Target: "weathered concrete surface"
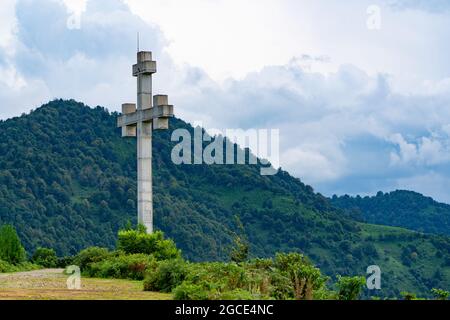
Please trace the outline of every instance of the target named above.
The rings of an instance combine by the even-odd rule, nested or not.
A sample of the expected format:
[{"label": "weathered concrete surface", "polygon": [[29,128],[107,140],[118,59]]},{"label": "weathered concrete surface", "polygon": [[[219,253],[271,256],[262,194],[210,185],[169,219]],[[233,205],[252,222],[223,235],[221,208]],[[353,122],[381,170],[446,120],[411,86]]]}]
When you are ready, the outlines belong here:
[{"label": "weathered concrete surface", "polygon": [[152,52],[141,51],[137,55],[137,64],[133,65],[133,76],[137,77],[137,106],[129,103],[122,105],[122,114],[118,119],[118,127],[122,127],[122,137],[137,137],[137,157],[138,197],[137,201],[138,205],[138,222],[146,226],[148,234],[153,232],[153,205],[152,182],[152,131],[157,130],[168,129],[168,118],[173,116],[173,106],[168,104],[168,95],[156,95],[152,98],[152,74],[156,73],[156,62],[152,60]]}]

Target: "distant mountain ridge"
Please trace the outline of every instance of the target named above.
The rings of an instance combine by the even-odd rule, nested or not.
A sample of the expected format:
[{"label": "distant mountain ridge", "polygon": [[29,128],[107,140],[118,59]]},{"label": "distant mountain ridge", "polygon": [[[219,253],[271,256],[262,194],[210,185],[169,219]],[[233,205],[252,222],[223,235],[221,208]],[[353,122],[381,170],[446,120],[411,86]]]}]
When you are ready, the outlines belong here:
[{"label": "distant mountain ridge", "polygon": [[347,211],[349,215],[369,223],[401,227],[426,233],[441,234],[450,235],[450,205],[438,202],[417,192],[402,190],[398,190],[388,193],[378,192],[376,196],[357,197],[351,197],[347,195],[339,197],[335,196],[331,197],[331,203],[335,206]]},{"label": "distant mountain ridge", "polygon": [[[193,128],[182,120],[174,118],[170,122],[170,130],[155,132],[153,142],[154,196],[155,224],[177,243],[187,259],[194,261],[228,259],[230,245],[236,235],[248,238],[251,257],[269,257],[280,251],[301,251],[330,276],[365,274],[367,266],[375,264],[382,268],[384,285],[380,292],[366,292],[366,296],[374,295],[398,297],[401,291],[409,291],[428,296],[431,287],[450,288],[450,237],[426,235],[404,229],[366,224],[351,218],[344,210],[334,207],[328,198],[314,192],[313,188],[281,170],[275,176],[261,176],[259,165],[174,165],[170,157],[172,148],[177,143],[171,141],[172,129],[183,128],[192,132]],[[116,125],[117,113],[111,113],[102,107],[91,108],[75,101],[55,100],[26,115],[0,122],[0,223],[12,223],[17,229],[29,253],[39,246],[55,248],[59,254],[73,254],[88,245],[115,247],[117,231],[129,221],[136,223],[136,140],[122,138]]]}]

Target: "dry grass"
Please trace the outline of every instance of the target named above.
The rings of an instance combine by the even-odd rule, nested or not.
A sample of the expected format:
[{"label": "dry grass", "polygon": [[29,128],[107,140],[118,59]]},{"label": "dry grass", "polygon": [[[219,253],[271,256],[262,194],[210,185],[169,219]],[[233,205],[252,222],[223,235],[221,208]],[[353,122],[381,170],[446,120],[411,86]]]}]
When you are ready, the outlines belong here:
[{"label": "dry grass", "polygon": [[97,279],[81,277],[81,290],[71,290],[67,289],[67,276],[63,274],[63,269],[45,269],[43,270],[4,274],[0,274],[0,300],[166,300],[171,299],[171,295],[151,292],[143,292],[142,282],[138,281],[121,280],[113,279]]}]

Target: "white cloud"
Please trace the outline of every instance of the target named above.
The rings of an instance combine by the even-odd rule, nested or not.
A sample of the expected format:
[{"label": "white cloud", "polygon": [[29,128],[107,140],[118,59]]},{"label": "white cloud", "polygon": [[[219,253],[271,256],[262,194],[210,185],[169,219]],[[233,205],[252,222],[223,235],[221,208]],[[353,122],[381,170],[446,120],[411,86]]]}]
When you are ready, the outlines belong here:
[{"label": "white cloud", "polygon": [[[450,80],[446,38],[450,29],[445,17],[427,12],[390,10],[388,6],[382,6],[383,18],[382,30],[378,33],[369,32],[365,26],[367,2],[350,0],[346,5],[331,3],[326,11],[323,2],[272,1],[264,0],[265,7],[258,2],[192,0],[188,2],[128,0],[135,15],[119,0],[96,0],[72,2],[68,8],[59,1],[18,0],[15,17],[5,27],[0,23],[0,39],[8,39],[0,50],[0,117],[5,118],[33,108],[52,98],[74,98],[91,105],[102,105],[117,111],[121,103],[135,100],[135,81],[131,76],[130,68],[135,59],[136,32],[141,31],[141,48],[153,50],[159,71],[155,77],[155,93],[168,93],[178,116],[190,122],[202,121],[206,127],[225,128],[280,128],[281,140],[281,165],[323,193],[372,193],[381,189],[385,191],[401,186],[416,188],[420,177],[437,178],[443,187],[450,176],[446,169],[450,161]],[[82,12],[81,29],[67,29],[67,20],[71,12]],[[421,185],[419,190],[450,202],[450,195],[446,198],[435,188]]]},{"label": "white cloud", "polygon": [[[252,73],[242,80],[232,81],[223,86],[206,81],[204,85],[183,83],[184,92],[175,94],[176,104],[189,111],[186,115],[189,120],[201,114],[203,123],[208,127],[267,127],[280,129],[282,154],[280,158],[282,166],[306,182],[318,186],[318,190],[328,193],[352,189],[356,178],[360,193],[374,193],[380,189],[389,190],[397,186],[396,181],[420,172],[434,171],[448,174],[437,166],[450,164],[450,139],[447,133],[450,122],[450,90],[443,90],[432,95],[402,95],[394,92],[387,77],[382,75],[372,76],[353,66],[343,66],[335,73],[325,75],[306,71],[294,62],[288,65],[267,67],[259,72]],[[177,92],[176,86],[169,91]]]},{"label": "white cloud", "polygon": [[290,168],[290,173],[303,179],[314,185],[320,182],[326,182],[335,180],[341,176],[342,165],[343,157],[336,158],[328,155],[322,150],[310,150],[306,147],[301,148],[293,148],[289,149],[281,155],[285,168]]},{"label": "white cloud", "polygon": [[[446,14],[437,15],[425,10],[393,10],[392,1],[348,0],[344,4],[338,1],[279,0],[226,0],[207,1],[203,0],[184,1],[170,0],[127,0],[132,10],[148,21],[157,23],[169,39],[168,51],[177,63],[187,63],[203,68],[215,81],[222,81],[231,76],[242,80],[248,72],[259,71],[265,66],[286,64],[292,57],[307,54],[314,56],[326,56],[330,58],[327,63],[312,63],[312,71],[335,72],[342,64],[353,64],[369,74],[384,73],[395,74],[395,89],[408,92],[422,85],[424,78],[437,80],[445,76],[450,64],[446,54],[450,49],[450,44],[444,40],[450,37],[450,20]],[[366,26],[368,6],[378,4],[381,10],[381,29],[377,31],[368,30]],[[428,63],[431,55],[434,64]]]},{"label": "white cloud", "polygon": [[63,2],[66,6],[69,11],[75,13],[80,13],[80,14],[86,11],[87,3],[88,0],[62,0]]},{"label": "white cloud", "polygon": [[[70,2],[67,8],[62,1],[50,0],[46,1],[18,0],[15,9],[9,12],[15,22],[11,32],[15,37],[8,42],[14,45],[13,54],[4,55],[3,66],[0,53],[0,73],[5,90],[2,95],[7,103],[1,103],[0,118],[10,117],[53,98],[75,98],[91,105],[102,105],[117,110],[122,102],[134,100],[135,82],[131,75],[131,65],[134,61],[136,49],[136,34],[138,30],[144,31],[156,55],[167,61],[162,52],[164,38],[159,29],[146,23],[131,13],[120,0],[92,0],[87,3],[80,1]],[[69,29],[66,24],[73,12],[82,13],[80,29]],[[22,93],[38,91],[36,95]],[[1,53],[7,52],[0,48]]]},{"label": "white cloud", "polygon": [[433,166],[450,162],[450,139],[448,135],[444,136],[436,136],[432,134],[429,136],[423,136],[419,138],[417,142],[407,142],[402,135],[397,133],[392,136],[390,140],[399,147],[399,150],[391,152],[391,164],[395,166],[402,165],[406,165]]},{"label": "white cloud", "polygon": [[13,54],[13,49],[14,36],[13,34],[16,23],[14,5],[15,7],[15,0],[3,0],[0,10],[0,66],[2,61],[2,55],[9,55]]},{"label": "white cloud", "polygon": [[434,13],[441,13],[450,10],[450,3],[446,0],[390,0],[388,3],[394,8],[404,10],[410,9],[417,10],[422,10]]}]

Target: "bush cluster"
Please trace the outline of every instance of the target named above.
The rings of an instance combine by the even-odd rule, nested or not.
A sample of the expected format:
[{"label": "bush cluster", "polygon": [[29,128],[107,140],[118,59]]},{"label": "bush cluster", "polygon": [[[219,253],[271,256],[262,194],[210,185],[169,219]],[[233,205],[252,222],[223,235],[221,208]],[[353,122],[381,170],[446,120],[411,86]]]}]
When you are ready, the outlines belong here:
[{"label": "bush cluster", "polygon": [[181,258],[181,252],[176,247],[173,241],[165,239],[163,233],[159,231],[148,235],[141,226],[135,230],[131,229],[120,231],[118,236],[117,251],[110,252],[103,248],[92,247],[81,251],[73,260],[74,264],[78,264],[84,274],[91,277],[116,278],[143,280],[143,290],[148,291],[155,291],[167,293],[172,293],[175,299],[190,300],[219,299],[223,300],[278,299],[297,299],[301,300],[318,299],[355,299],[360,295],[361,287],[355,284],[354,278],[339,278],[339,293],[328,290],[326,286],[328,278],[322,275],[319,269],[313,266],[309,259],[298,253],[278,253],[274,259],[256,259],[245,262],[246,254],[239,255],[239,260],[234,255],[231,262],[225,262],[191,263]]},{"label": "bush cluster", "polygon": [[1,260],[0,261],[0,273],[8,273],[26,271],[36,270],[41,268],[41,267],[37,265],[30,262],[22,262],[19,264],[11,264],[5,261]]},{"label": "bush cluster", "polygon": [[141,253],[154,255],[157,260],[162,260],[175,259],[181,257],[181,252],[176,247],[175,243],[170,239],[164,239],[164,235],[162,231],[157,231],[151,234],[147,234],[143,228],[141,227],[136,230],[125,230],[119,231],[118,238],[118,249],[128,254],[132,254]]},{"label": "bush cluster", "polygon": [[102,261],[110,257],[111,253],[106,248],[94,247],[90,247],[81,251],[75,256],[73,260],[73,264],[79,266],[82,272],[87,271],[91,264]]},{"label": "bush cluster", "polygon": [[183,282],[187,275],[187,264],[181,259],[175,259],[171,260],[160,261],[155,271],[149,273],[144,281],[144,291],[156,291],[169,293],[175,288]]},{"label": "bush cluster", "polygon": [[180,260],[168,260],[160,263],[156,271],[145,278],[143,290],[168,292],[172,292],[175,299],[186,300],[199,300],[210,299],[233,300],[268,299],[314,299],[320,294],[320,298],[331,297],[331,291],[327,291],[325,285],[327,278],[321,275],[320,270],[312,266],[310,262],[301,253],[278,254],[276,259],[258,259],[241,263],[229,262],[190,263]]},{"label": "bush cluster", "polygon": [[13,226],[9,225],[4,225],[0,227],[0,259],[10,264],[16,265],[21,263],[26,260],[26,252],[21,243],[16,231]]},{"label": "bush cluster", "polygon": [[36,250],[32,257],[31,261],[36,264],[46,268],[54,268],[58,266],[58,258],[55,251],[53,249],[43,248],[39,247],[41,248],[36,249]]},{"label": "bush cluster", "polygon": [[[329,278],[322,275],[320,270],[313,265],[307,257],[298,253],[277,253],[274,259],[256,259],[247,261],[247,247],[241,242],[237,242],[237,249],[231,257],[232,262],[191,263],[181,258],[181,252],[176,247],[173,241],[165,239],[162,232],[147,234],[141,226],[136,230],[120,230],[117,250],[112,252],[105,248],[91,247],[83,250],[73,257],[58,258],[54,250],[46,248],[37,248],[31,259],[32,263],[27,261],[22,245],[13,227],[7,226],[0,228],[0,273],[21,271],[42,268],[64,267],[71,264],[78,265],[85,276],[93,277],[143,280],[143,290],[148,291],[155,291],[173,294],[175,300],[236,300],[273,299],[322,300],[327,299],[354,300],[358,299],[365,283],[365,277],[346,277],[338,276],[336,284],[337,291],[330,290],[326,285]],[[450,292],[440,289],[432,289],[434,299],[448,300]],[[403,298],[407,300],[422,299],[409,292],[402,292]]]},{"label": "bush cluster", "polygon": [[[138,280],[143,280],[146,276],[150,279],[152,275],[164,273],[175,276],[174,269],[163,271],[174,261],[181,260],[181,252],[176,247],[174,242],[169,239],[164,239],[164,234],[160,231],[151,234],[147,234],[144,227],[140,225],[136,230],[132,229],[123,230],[119,231],[116,251],[110,251],[106,248],[92,247],[82,250],[73,258],[72,263],[79,266],[83,274],[90,277],[110,278],[114,278]],[[158,284],[156,277],[154,277],[153,290],[170,292],[172,288],[168,289],[161,284]],[[170,286],[170,282],[166,286]]]},{"label": "bush cluster", "polygon": [[157,265],[156,259],[152,255],[138,254],[134,254],[128,255],[121,253],[117,254],[101,261],[95,262],[90,264],[85,273],[86,274],[91,277],[108,278],[143,280],[147,272],[151,272],[151,270],[155,270]]}]

